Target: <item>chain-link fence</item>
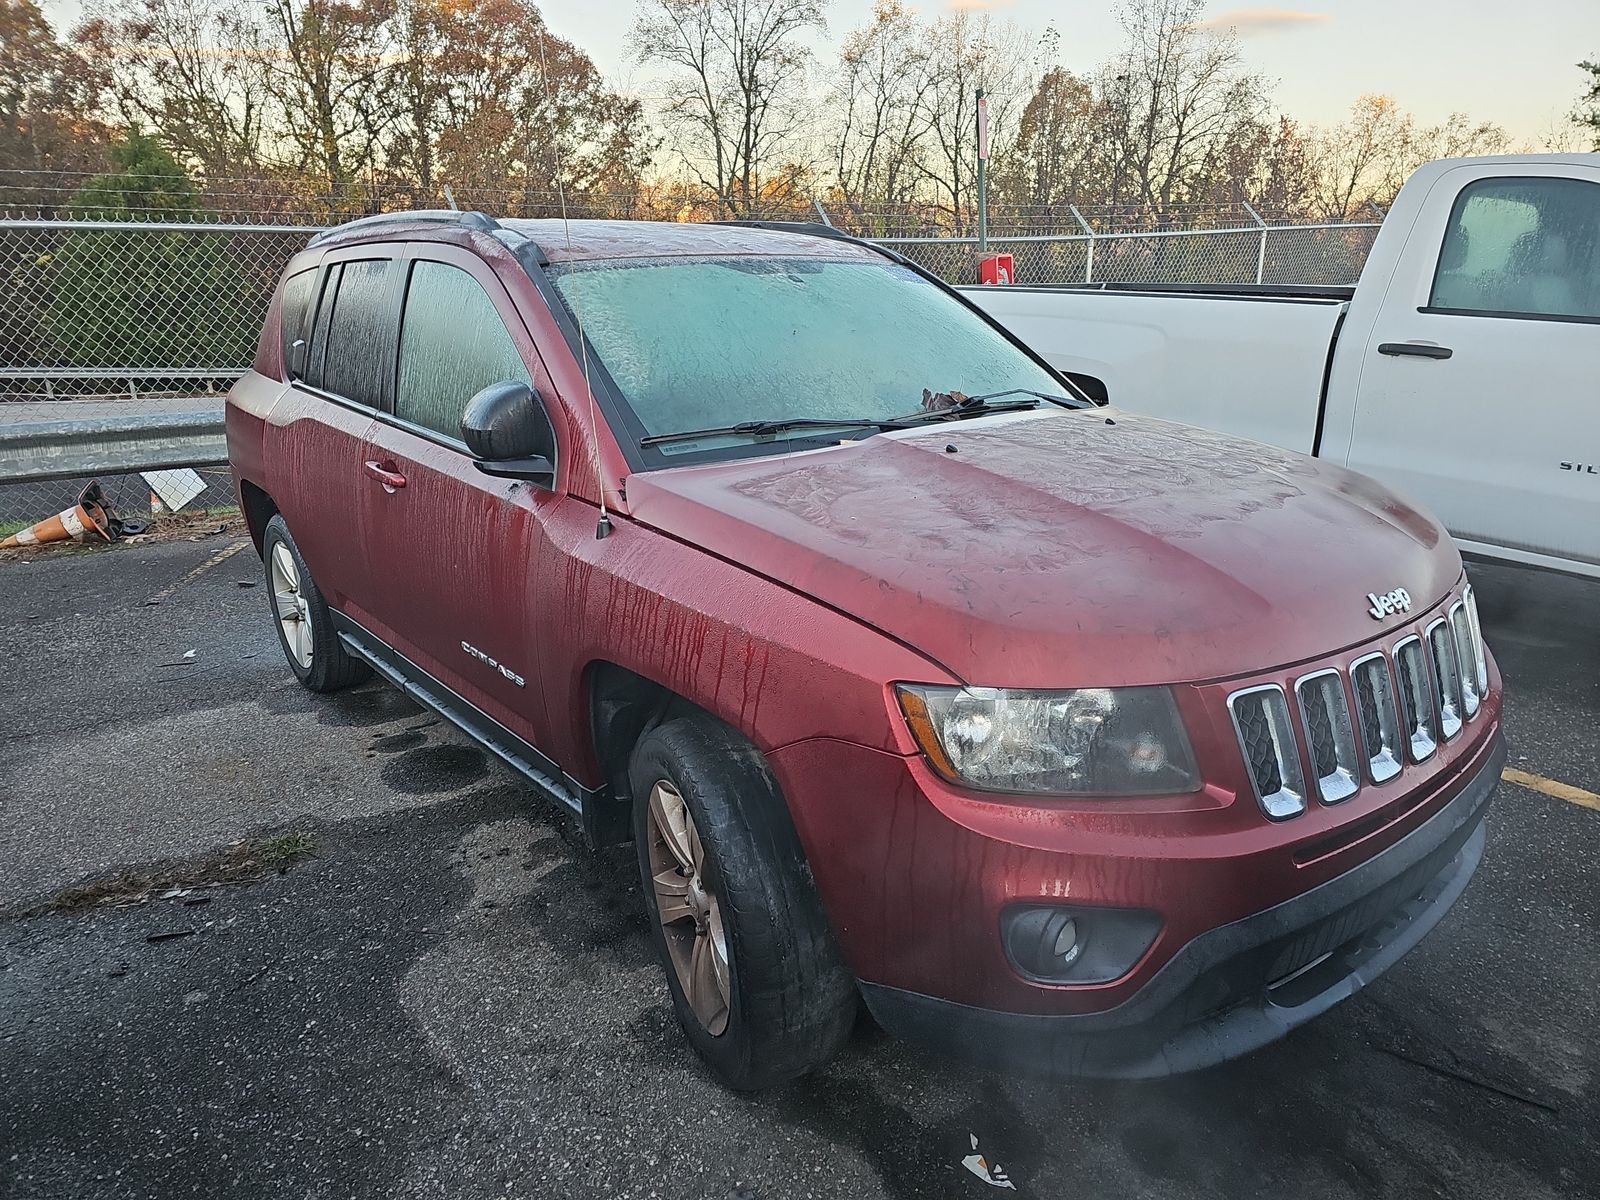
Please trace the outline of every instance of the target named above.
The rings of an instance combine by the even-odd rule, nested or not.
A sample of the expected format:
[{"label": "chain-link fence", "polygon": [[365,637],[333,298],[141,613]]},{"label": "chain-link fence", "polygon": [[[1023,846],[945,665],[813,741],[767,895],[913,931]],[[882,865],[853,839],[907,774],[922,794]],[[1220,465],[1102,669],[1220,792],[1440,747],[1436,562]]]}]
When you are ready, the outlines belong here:
[{"label": "chain-link fence", "polygon": [[89,482],[97,484],[103,501],[114,516],[131,521],[161,520],[172,514],[172,508],[161,497],[161,492],[188,496],[179,512],[185,514],[231,512],[236,503],[230,471],[225,467],[203,467],[195,470],[179,469],[97,474],[94,479],[58,480],[0,483],[0,540],[75,506]]},{"label": "chain-link fence", "polygon": [[[138,414],[173,398],[185,398],[197,409],[220,408],[225,391],[249,363],[270,297],[286,263],[323,224],[279,223],[281,215],[257,223],[122,221],[11,218],[0,220],[0,427],[59,419],[76,401]],[[1196,228],[1166,228],[1132,211],[1066,209],[1002,213],[988,250],[1013,255],[1016,283],[1065,284],[1108,282],[1346,285],[1355,282],[1378,227],[1377,222],[1307,225],[1269,225],[1251,210],[1187,214]],[[975,282],[979,247],[974,237],[904,236],[901,231],[965,223],[937,212],[853,219],[814,203],[811,210],[769,214],[787,219],[836,219],[847,230],[869,225],[898,234],[877,238],[951,283]],[[84,481],[8,482],[0,472],[0,535],[71,505]],[[101,478],[112,504],[129,515],[150,511],[150,482],[132,473]],[[227,503],[226,481],[212,476],[191,506]]]},{"label": "chain-link fence", "polygon": [[317,227],[6,220],[0,228],[0,399],[121,398],[222,393],[251,359],[264,312],[285,264]]},{"label": "chain-link fence", "polygon": [[[1137,232],[1106,234],[1089,232],[1059,236],[1001,236],[988,238],[988,252],[1013,256],[1016,283],[1046,285],[1122,282],[1348,286],[1356,282],[1379,225],[1375,223]],[[886,238],[878,239],[942,278],[955,283],[972,283],[979,254],[977,238]]]},{"label": "chain-link fence", "polygon": [[[0,221],[0,437],[19,426],[147,413],[173,398],[193,398],[195,409],[221,408],[226,391],[252,358],[261,322],[283,267],[320,226],[233,225],[53,220]],[[97,476],[107,501],[128,518],[146,518],[170,508],[160,492],[180,501],[185,512],[231,504],[231,484],[225,470],[158,471]],[[0,483],[0,539],[74,505],[86,482],[82,478]]]}]

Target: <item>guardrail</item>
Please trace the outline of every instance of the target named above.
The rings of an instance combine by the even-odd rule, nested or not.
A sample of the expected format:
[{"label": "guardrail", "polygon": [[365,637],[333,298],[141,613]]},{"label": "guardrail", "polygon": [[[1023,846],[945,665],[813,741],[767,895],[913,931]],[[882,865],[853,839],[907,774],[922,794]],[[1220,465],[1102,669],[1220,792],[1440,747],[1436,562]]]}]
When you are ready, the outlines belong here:
[{"label": "guardrail", "polygon": [[[31,367],[27,368],[0,368],[0,395],[15,401],[68,399],[80,395],[86,384],[116,383],[116,394],[134,400],[180,392],[191,394],[203,384],[207,393],[221,396],[243,373],[243,368],[173,369],[78,367]],[[41,389],[24,394],[17,384],[36,384]],[[65,384],[66,396],[58,395],[57,384]]]},{"label": "guardrail", "polygon": [[[190,412],[109,414],[60,419],[56,413],[36,414],[33,419],[0,424],[0,484],[29,483],[138,471],[222,465],[227,462],[223,409],[219,407]],[[29,408],[66,409],[75,407],[70,401]]]}]

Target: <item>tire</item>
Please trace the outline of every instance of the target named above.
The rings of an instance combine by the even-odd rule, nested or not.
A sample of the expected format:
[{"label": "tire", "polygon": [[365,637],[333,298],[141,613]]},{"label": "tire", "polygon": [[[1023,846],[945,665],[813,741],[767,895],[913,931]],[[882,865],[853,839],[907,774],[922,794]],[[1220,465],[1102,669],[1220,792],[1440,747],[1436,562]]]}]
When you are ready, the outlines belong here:
[{"label": "tire", "polygon": [[285,659],[302,685],[313,692],[326,693],[343,689],[369,679],[372,670],[366,664],[348,653],[334,629],[330,612],[281,515],[271,517],[263,534],[263,558],[268,586],[268,601]]},{"label": "tire", "polygon": [[[783,1083],[823,1066],[850,1037],[859,1002],[854,982],[844,965],[813,885],[783,798],[761,755],[732,730],[706,717],[675,718],[645,733],[632,754],[629,773],[634,800],[634,830],[646,907],[677,1015],[689,1042],[718,1078],[730,1088],[747,1092]],[[678,829],[684,841],[700,850],[698,878],[672,849],[660,815],[676,810],[680,802],[691,823]],[[725,991],[698,987],[699,1007],[686,988],[685,979],[727,984]],[[685,936],[706,955],[695,974],[695,950],[684,952]],[[695,910],[664,924],[663,909],[672,914]],[[662,890],[657,877],[674,873]]]}]

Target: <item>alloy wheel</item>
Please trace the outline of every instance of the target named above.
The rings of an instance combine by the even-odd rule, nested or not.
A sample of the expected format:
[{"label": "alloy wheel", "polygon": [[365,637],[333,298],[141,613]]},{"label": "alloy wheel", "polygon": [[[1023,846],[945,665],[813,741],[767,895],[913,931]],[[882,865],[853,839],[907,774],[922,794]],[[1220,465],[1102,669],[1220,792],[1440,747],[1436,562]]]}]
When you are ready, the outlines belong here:
[{"label": "alloy wheel", "polygon": [[657,910],[671,963],[685,997],[700,1023],[714,1037],[727,1029],[730,1007],[730,971],[726,933],[718,898],[707,886],[704,875],[704,849],[688,806],[673,784],[662,779],[653,786],[648,801],[648,853]]},{"label": "alloy wheel", "polygon": [[286,544],[278,541],[273,547],[271,557],[271,582],[274,610],[291,657],[302,670],[310,670],[313,658],[313,644],[309,604],[303,593],[298,568]]}]

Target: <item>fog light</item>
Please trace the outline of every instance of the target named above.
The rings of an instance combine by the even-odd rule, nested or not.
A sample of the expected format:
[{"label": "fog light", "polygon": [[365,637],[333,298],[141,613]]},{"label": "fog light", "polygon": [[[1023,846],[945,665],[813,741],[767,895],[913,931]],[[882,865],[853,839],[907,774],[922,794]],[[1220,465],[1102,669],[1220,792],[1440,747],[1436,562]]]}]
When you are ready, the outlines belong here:
[{"label": "fog light", "polygon": [[1007,948],[1013,960],[1025,974],[1040,978],[1060,978],[1081,958],[1084,947],[1078,922],[1072,910],[1038,907],[1018,910],[1012,913],[1006,929]]},{"label": "fog light", "polygon": [[1061,925],[1054,942],[1053,952],[1056,963],[1061,966],[1069,966],[1080,956],[1082,949],[1078,936],[1077,922],[1069,916]]},{"label": "fog light", "polygon": [[1002,938],[1008,957],[1020,974],[1038,982],[1085,984],[1108,982],[1126,974],[1148,949],[1162,925],[1158,914],[1142,910],[1027,905],[1010,908],[1002,916]]}]

